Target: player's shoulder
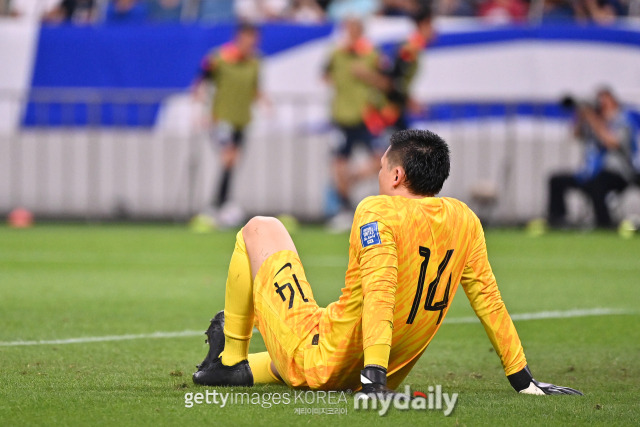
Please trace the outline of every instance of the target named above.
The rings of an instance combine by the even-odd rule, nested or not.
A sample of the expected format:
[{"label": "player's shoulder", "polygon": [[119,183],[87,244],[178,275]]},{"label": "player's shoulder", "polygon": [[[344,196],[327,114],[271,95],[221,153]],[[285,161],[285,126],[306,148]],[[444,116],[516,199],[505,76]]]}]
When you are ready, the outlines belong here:
[{"label": "player's shoulder", "polygon": [[361,201],[358,205],[356,209],[356,216],[361,213],[368,212],[381,213],[389,212],[390,209],[393,209],[393,202],[392,197],[384,195],[376,195],[367,197]]},{"label": "player's shoulder", "polygon": [[457,209],[465,211],[471,211],[467,204],[460,200],[452,197],[439,197],[440,200],[445,204],[455,209]]},{"label": "player's shoulder", "polygon": [[[365,215],[373,213],[381,219],[392,219],[402,215],[402,212],[410,212],[412,204],[421,203],[419,199],[409,199],[397,196],[376,195],[365,198],[361,201],[356,209],[355,217],[358,218]],[[465,203],[457,199],[450,197],[438,197],[432,200],[432,201],[440,205],[441,209],[446,210],[449,215],[464,218],[472,222],[477,221],[477,216]]]},{"label": "player's shoulder", "polygon": [[449,197],[442,197],[441,199],[444,205],[448,212],[452,217],[456,217],[458,221],[462,222],[466,222],[470,226],[475,229],[482,228],[480,221],[475,212],[465,203],[457,199]]},{"label": "player's shoulder", "polygon": [[347,48],[343,45],[339,44],[335,44],[337,45],[332,46],[331,50],[329,54],[329,59],[334,60],[342,56],[347,56],[348,52]]},{"label": "player's shoulder", "polygon": [[474,212],[467,204],[460,200],[452,197],[440,197],[444,205],[445,205],[450,209],[454,211],[459,214],[463,214],[474,218],[477,216]]}]

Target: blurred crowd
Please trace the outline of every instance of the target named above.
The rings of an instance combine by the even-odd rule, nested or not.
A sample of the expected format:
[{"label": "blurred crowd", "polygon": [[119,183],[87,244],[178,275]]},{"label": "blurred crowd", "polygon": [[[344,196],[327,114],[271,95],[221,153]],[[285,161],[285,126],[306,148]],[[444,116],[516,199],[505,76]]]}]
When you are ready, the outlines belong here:
[{"label": "blurred crowd", "polygon": [[640,15],[640,0],[36,0],[0,0],[0,15],[17,16],[36,13],[43,21],[53,24],[70,23],[81,24],[102,23],[115,24],[166,23],[192,21],[211,23],[239,20],[256,23],[273,22],[320,23],[330,21],[339,21],[351,16],[409,16],[419,8],[428,6],[436,16],[475,17],[491,23],[505,24],[529,21],[536,23],[591,22],[607,24],[620,17]]}]

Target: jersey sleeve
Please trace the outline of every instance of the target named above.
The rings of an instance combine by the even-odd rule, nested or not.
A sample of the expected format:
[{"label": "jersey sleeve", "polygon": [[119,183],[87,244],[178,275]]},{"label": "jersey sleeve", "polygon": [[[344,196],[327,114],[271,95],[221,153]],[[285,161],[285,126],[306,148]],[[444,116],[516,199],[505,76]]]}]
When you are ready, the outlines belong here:
[{"label": "jersey sleeve", "polygon": [[[363,298],[362,325],[363,335],[363,350],[365,350],[365,364],[369,364],[366,359],[366,349],[373,346],[385,345],[390,347],[392,338],[393,321],[395,305],[395,296],[397,284],[398,264],[397,249],[392,230],[376,207],[366,202],[364,207],[359,207],[355,217],[352,232],[352,241],[360,267]],[[386,365],[387,361],[373,364]]]},{"label": "jersey sleeve", "polygon": [[469,259],[464,269],[461,284],[476,314],[480,320],[496,352],[500,358],[506,375],[510,375],[523,369],[526,365],[526,361],[522,345],[514,325],[502,299],[495,278],[488,260],[485,238],[480,221],[472,213],[475,224],[476,233]]}]

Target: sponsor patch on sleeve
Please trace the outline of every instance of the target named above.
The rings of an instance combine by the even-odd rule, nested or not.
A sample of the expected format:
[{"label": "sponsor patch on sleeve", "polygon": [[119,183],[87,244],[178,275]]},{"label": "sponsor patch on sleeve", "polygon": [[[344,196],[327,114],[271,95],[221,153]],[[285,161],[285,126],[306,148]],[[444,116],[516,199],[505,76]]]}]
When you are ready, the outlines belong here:
[{"label": "sponsor patch on sleeve", "polygon": [[373,245],[381,243],[378,227],[378,223],[379,222],[375,221],[361,226],[361,242],[363,248]]}]

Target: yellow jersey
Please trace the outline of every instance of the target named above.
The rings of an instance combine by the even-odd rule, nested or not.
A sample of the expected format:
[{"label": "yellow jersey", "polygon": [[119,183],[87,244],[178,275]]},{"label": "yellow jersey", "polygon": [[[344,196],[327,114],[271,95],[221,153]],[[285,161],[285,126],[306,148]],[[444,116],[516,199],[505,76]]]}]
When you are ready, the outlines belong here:
[{"label": "yellow jersey", "polygon": [[359,374],[364,362],[363,350],[377,344],[389,345],[388,383],[393,389],[399,385],[425,350],[444,320],[460,283],[472,307],[482,323],[508,375],[523,369],[526,361],[519,337],[503,302],[488,260],[483,229],[476,215],[463,203],[453,198],[433,197],[414,199],[397,196],[375,196],[364,199],[357,208],[350,236],[349,262],[341,297],[321,312],[318,326],[319,344],[304,351],[304,371],[308,387],[327,389],[354,389],[360,386]]}]

